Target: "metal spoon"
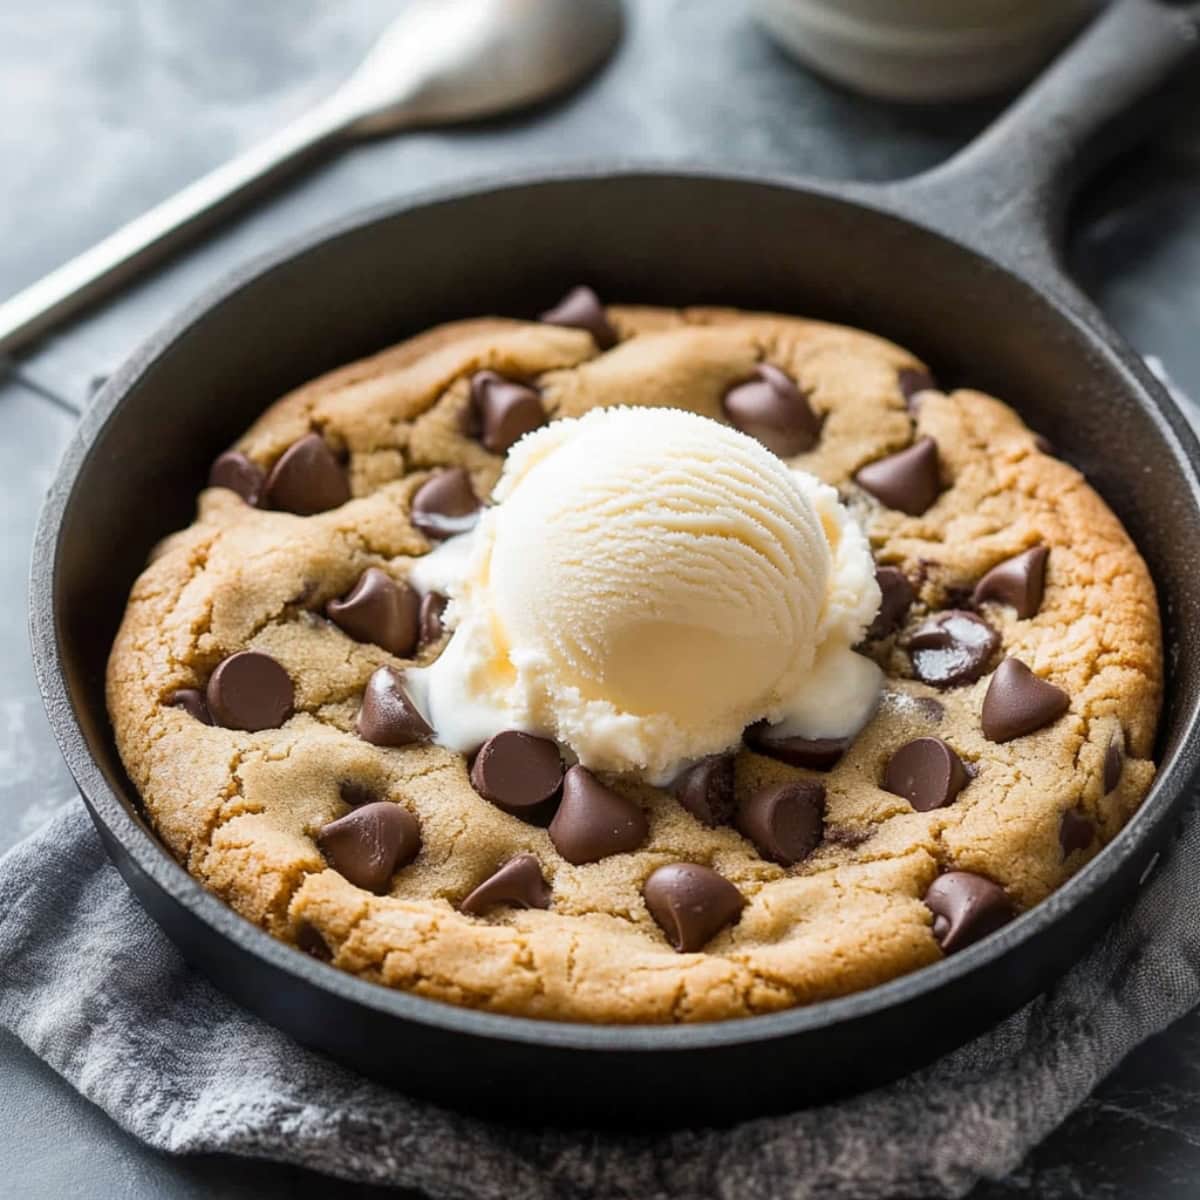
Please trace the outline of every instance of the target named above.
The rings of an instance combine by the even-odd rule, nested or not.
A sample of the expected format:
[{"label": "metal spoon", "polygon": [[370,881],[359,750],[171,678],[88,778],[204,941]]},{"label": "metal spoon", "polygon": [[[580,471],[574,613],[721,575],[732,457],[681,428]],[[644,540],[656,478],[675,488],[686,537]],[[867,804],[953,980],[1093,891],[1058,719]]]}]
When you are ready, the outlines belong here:
[{"label": "metal spoon", "polygon": [[189,186],[1,305],[0,310],[0,354],[16,349],[159,260],[322,151],[354,139],[409,127],[466,121],[528,105],[572,85],[597,66],[617,44],[622,24],[621,0],[412,0],[400,17],[384,32],[353,75],[328,99],[274,135]]}]

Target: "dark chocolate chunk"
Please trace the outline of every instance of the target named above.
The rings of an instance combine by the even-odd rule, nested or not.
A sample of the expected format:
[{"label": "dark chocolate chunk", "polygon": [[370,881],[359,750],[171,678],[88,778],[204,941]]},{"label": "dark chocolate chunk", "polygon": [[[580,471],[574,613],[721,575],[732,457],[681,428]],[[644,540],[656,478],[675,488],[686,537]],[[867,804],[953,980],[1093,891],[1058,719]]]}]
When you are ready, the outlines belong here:
[{"label": "dark chocolate chunk", "polygon": [[1069,697],[1065,691],[1037,676],[1020,660],[1009,657],[1002,662],[993,675],[984,698],[981,715],[981,724],[985,737],[994,742],[1003,743],[1036,731],[1054,722],[1066,712],[1069,706]]},{"label": "dark chocolate chunk", "polygon": [[356,780],[343,780],[339,785],[339,794],[342,801],[351,807],[359,807],[377,801],[381,798],[375,788]]},{"label": "dark chocolate chunk", "polygon": [[1058,457],[1057,448],[1050,439],[1039,433],[1034,435],[1034,446],[1043,454],[1053,457]]},{"label": "dark chocolate chunk", "polygon": [[404,687],[402,674],[388,665],[377,669],[369,679],[357,719],[357,729],[363,739],[375,745],[390,747],[401,747],[425,740],[433,731],[413,703]]},{"label": "dark chocolate chunk", "polygon": [[417,642],[419,601],[416,592],[406,583],[398,583],[378,567],[371,567],[364,571],[351,591],[344,598],[328,601],[326,615],[347,634],[359,642],[372,643],[399,657],[407,657],[413,653]]},{"label": "dark chocolate chunk", "polygon": [[821,423],[806,397],[788,374],[772,364],[763,363],[757,366],[754,379],[736,385],[726,392],[722,404],[725,417],[740,431],[754,438],[774,453],[782,457],[790,457],[812,449],[818,439]]},{"label": "dark chocolate chunk", "polygon": [[577,285],[558,304],[540,315],[540,320],[545,323],[558,326],[578,328],[590,333],[599,349],[607,350],[616,345],[619,339],[617,333],[609,321],[598,297],[591,288]]},{"label": "dark chocolate chunk", "polygon": [[308,922],[304,921],[300,925],[297,932],[297,947],[305,953],[323,962],[330,962],[333,957],[332,951],[318,930]]},{"label": "dark chocolate chunk", "polygon": [[1094,840],[1096,829],[1093,819],[1077,807],[1063,812],[1060,823],[1059,838],[1064,860],[1074,851],[1088,848]]},{"label": "dark chocolate chunk", "polygon": [[645,815],[636,803],[604,786],[582,766],[571,766],[564,777],[562,800],[549,827],[551,841],[564,859],[576,866],[594,862],[614,854],[636,850],[647,838],[649,827]]},{"label": "dark chocolate chunk", "polygon": [[225,728],[254,732],[281,727],[294,712],[294,685],[286,670],[271,656],[252,651],[241,651],[223,660],[212,673],[206,689],[207,707],[214,723]]},{"label": "dark chocolate chunk", "polygon": [[883,786],[888,792],[907,798],[915,811],[926,812],[951,804],[971,779],[957,753],[942,740],[934,737],[922,737],[903,745],[893,754],[886,767]]},{"label": "dark chocolate chunk", "polygon": [[1036,546],[994,566],[978,581],[973,593],[974,604],[992,602],[1012,606],[1021,620],[1037,615],[1044,593],[1046,564],[1049,550],[1043,546]]},{"label": "dark chocolate chunk", "polygon": [[908,448],[863,466],[854,476],[858,484],[883,504],[912,516],[921,516],[936,500],[940,490],[939,464],[937,446],[931,437],[926,436],[919,439]]},{"label": "dark chocolate chunk", "polygon": [[735,778],[733,755],[713,755],[696,762],[674,781],[673,789],[682,807],[703,824],[712,827],[732,822],[735,805],[734,790]]},{"label": "dark chocolate chunk", "polygon": [[888,636],[902,624],[915,597],[913,586],[907,577],[899,568],[892,566],[881,566],[876,569],[876,579],[881,591],[881,603],[877,614],[866,634],[867,640],[875,640]]},{"label": "dark chocolate chunk", "polygon": [[473,489],[468,473],[461,467],[439,470],[418,488],[412,497],[410,513],[412,524],[430,539],[439,540],[468,531],[478,520],[481,504]]},{"label": "dark chocolate chunk", "polygon": [[820,843],[823,833],[825,790],[823,785],[807,780],[794,781],[765,787],[743,799],[737,808],[736,823],[738,830],[753,843],[763,857],[787,867],[805,859]]},{"label": "dark chocolate chunk", "polygon": [[264,493],[265,501],[271,508],[301,515],[312,515],[338,507],[351,499],[349,483],[345,469],[319,434],[312,433],[303,437],[289,447],[275,464],[267,479]]},{"label": "dark chocolate chunk", "polygon": [[228,489],[236,493],[249,505],[257,506],[261,500],[266,482],[266,473],[245,455],[237,451],[229,451],[217,457],[209,473],[208,486]]},{"label": "dark chocolate chunk", "polygon": [[933,933],[944,953],[951,954],[970,945],[998,929],[1012,919],[1015,914],[1014,906],[1002,888],[985,877],[965,871],[949,871],[935,879],[926,893],[924,902],[934,915]]},{"label": "dark chocolate chunk", "polygon": [[484,448],[493,453],[502,455],[525,434],[543,425],[546,419],[540,394],[535,388],[506,378],[491,370],[475,372],[470,381],[470,403],[467,426],[468,432],[479,438]]},{"label": "dark chocolate chunk", "polygon": [[385,893],[395,871],[415,859],[421,845],[420,829],[415,817],[400,805],[385,800],[366,805],[324,826],[317,835],[317,843],[330,865],[352,884],[376,893]]},{"label": "dark chocolate chunk", "polygon": [[421,597],[419,612],[419,645],[424,646],[441,639],[443,631],[442,616],[448,602],[444,595],[430,591]]},{"label": "dark chocolate chunk", "polygon": [[797,736],[784,736],[773,733],[773,727],[763,720],[747,728],[744,736],[745,744],[756,752],[792,766],[827,772],[839,761],[849,747],[852,739],[810,739]]},{"label": "dark chocolate chunk", "polygon": [[925,368],[901,368],[897,373],[897,383],[910,409],[914,407],[913,403],[914,399],[920,392],[937,389],[937,382],[931,373]]},{"label": "dark chocolate chunk", "polygon": [[545,909],[549,908],[551,891],[543,876],[539,862],[534,855],[526,853],[516,856],[501,867],[471,892],[460,905],[461,912],[471,915],[481,915],[498,906]]},{"label": "dark chocolate chunk", "polygon": [[478,751],[470,771],[470,781],[477,792],[486,799],[504,809],[521,811],[532,808],[550,799],[558,790],[562,782],[564,769],[558,746],[552,741],[516,730],[507,730],[499,733],[488,739]]},{"label": "dark chocolate chunk", "polygon": [[184,688],[177,690],[167,697],[166,703],[170,706],[181,708],[196,720],[207,725],[211,725],[212,721],[203,691],[192,688]]},{"label": "dark chocolate chunk", "polygon": [[737,921],[746,901],[736,886],[715,871],[702,865],[681,862],[665,865],[655,870],[645,882],[643,895],[648,911],[677,951],[688,953],[700,950],[722,929]]},{"label": "dark chocolate chunk", "polygon": [[908,642],[908,648],[915,676],[925,683],[942,688],[954,687],[973,682],[984,673],[1000,641],[998,633],[981,617],[968,611],[952,609],[937,614],[926,621],[912,634]]},{"label": "dark chocolate chunk", "polygon": [[942,610],[954,609],[971,610],[973,606],[973,586],[950,583],[946,583],[943,588]]},{"label": "dark chocolate chunk", "polygon": [[1123,772],[1125,757],[1125,736],[1123,731],[1119,726],[1113,733],[1106,749],[1103,768],[1103,788],[1106,795],[1112,792],[1117,786]]}]

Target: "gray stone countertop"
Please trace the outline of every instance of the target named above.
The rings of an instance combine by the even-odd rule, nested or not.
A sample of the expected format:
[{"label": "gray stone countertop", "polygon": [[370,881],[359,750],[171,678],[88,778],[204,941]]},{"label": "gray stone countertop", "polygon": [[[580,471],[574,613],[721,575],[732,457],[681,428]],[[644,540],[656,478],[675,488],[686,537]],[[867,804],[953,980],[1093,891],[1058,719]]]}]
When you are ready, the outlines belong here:
[{"label": "gray stone countertop", "polygon": [[[911,110],[864,101],[823,83],[782,57],[732,0],[629,0],[630,31],[611,67],[582,91],[558,105],[468,129],[415,133],[351,148],[144,281],[0,370],[0,847],[3,851],[74,794],[43,717],[27,649],[24,593],[33,524],[56,461],[96,378],[107,374],[158,324],[238,263],[359,207],[434,185],[509,170],[603,158],[687,160],[830,177],[889,178],[915,172],[946,157],[986,124],[997,104]],[[55,0],[50,4],[0,4],[0,296],[7,296],[305,108],[346,71],[401,0],[205,0]],[[1122,160],[1089,188],[1073,219],[1070,259],[1077,276],[1139,351],[1158,358],[1182,390],[1200,398],[1200,124],[1186,114],[1148,147]],[[271,1197],[328,1195],[329,1181],[305,1172],[231,1159],[172,1160],[134,1142],[12,1039],[0,1034],[0,1193],[36,1200],[78,1195]],[[1009,1179],[980,1186],[975,1200],[1013,1196],[1192,1198],[1200,1165],[1200,1016],[1192,1014],[1139,1050]],[[376,1194],[375,1189],[337,1186],[338,1195]]]}]

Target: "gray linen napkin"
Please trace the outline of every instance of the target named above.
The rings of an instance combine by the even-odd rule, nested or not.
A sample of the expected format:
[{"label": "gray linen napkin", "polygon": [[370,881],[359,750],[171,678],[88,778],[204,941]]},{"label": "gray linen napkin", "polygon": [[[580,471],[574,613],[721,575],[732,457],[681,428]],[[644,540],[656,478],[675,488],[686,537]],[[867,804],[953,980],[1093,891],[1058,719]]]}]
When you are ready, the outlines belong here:
[{"label": "gray linen napkin", "polygon": [[1000,1178],[1073,1110],[1130,1049],[1200,1001],[1200,897],[1189,875],[1200,852],[1200,821],[1194,807],[1133,906],[1054,989],[977,1041],[899,1083],[834,1105],[748,1122],[732,1129],[631,1136],[496,1126],[408,1098],[310,1053],[235,1005],[189,968],[133,899],[109,862],[82,806],[75,803],[0,860],[0,1022],[127,1130],[154,1146],[174,1153],[222,1152],[294,1163],[350,1179],[418,1188],[437,1200],[683,1200],[714,1196],[732,1200],[866,1199],[899,1196],[960,1197],[979,1177]]}]

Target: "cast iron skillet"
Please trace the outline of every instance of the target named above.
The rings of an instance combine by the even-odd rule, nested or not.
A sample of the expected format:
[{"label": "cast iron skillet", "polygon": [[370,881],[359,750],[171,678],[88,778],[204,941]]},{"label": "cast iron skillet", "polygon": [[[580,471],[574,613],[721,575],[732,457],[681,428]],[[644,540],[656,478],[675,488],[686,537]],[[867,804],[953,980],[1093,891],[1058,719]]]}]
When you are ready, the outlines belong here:
[{"label": "cast iron skillet", "polygon": [[[722,1121],[882,1082],[962,1042],[1043,990],[1100,931],[1148,870],[1190,791],[1200,759],[1194,735],[1200,703],[1200,490],[1197,441],[1166,394],[1059,270],[1056,246],[1067,198],[1083,167],[1117,145],[1123,119],[1186,61],[1196,70],[1200,6],[1121,0],[998,124],[948,166],[904,184],[871,189],[665,167],[588,170],[487,185],[401,202],[349,222],[242,272],[144,346],[95,399],[70,446],[40,521],[32,578],[32,633],[39,680],[58,740],[114,862],[143,904],[194,964],[243,1004],[304,1043],[405,1089],[510,1115],[625,1122]],[[1129,527],[1158,581],[1170,664],[1156,784],[1138,814],[1106,849],[1058,893],[989,939],[954,957],[868,992],[775,1015],[692,1027],[601,1027],[532,1021],[457,1009],[356,980],[271,939],[194,882],[150,833],[114,748],[104,703],[104,665],[130,586],[159,537],[188,523],[208,465],[276,396],[302,381],[435,323],[473,313],[533,314],[581,279],[609,298],[669,304],[714,303],[782,310],[848,322],[896,339],[928,360],[945,383],[967,382],[1005,397],[1087,474]]]}]

